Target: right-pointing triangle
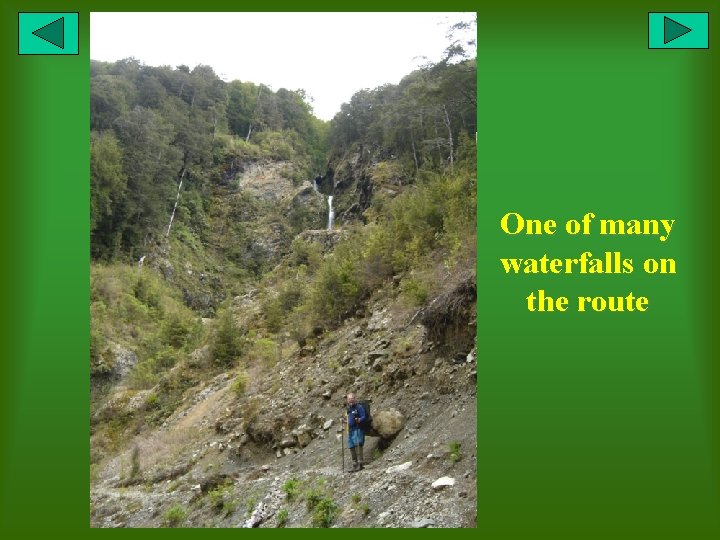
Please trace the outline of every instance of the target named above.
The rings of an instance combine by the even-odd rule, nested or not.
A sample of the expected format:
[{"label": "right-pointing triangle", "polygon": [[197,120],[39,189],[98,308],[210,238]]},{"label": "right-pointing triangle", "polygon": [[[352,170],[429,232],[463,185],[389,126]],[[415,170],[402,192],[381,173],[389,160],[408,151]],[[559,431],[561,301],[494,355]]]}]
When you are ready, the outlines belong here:
[{"label": "right-pointing triangle", "polygon": [[32,34],[64,50],[64,18],[62,17],[32,32]]},{"label": "right-pointing triangle", "polygon": [[664,45],[692,31],[692,29],[685,26],[681,24],[676,21],[665,16],[664,19]]}]

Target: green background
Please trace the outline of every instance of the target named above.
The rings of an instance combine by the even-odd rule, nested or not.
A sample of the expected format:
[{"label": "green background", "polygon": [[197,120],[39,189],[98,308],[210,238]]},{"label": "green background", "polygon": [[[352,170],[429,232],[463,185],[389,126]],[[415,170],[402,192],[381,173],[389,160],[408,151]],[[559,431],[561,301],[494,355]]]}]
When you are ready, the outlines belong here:
[{"label": "green background", "polygon": [[[647,50],[647,4],[645,2],[523,5],[480,7],[478,27],[478,158],[478,533],[485,538],[715,538],[720,532],[720,410],[718,326],[717,244],[718,160],[718,58],[716,50],[694,51]],[[43,531],[101,534],[89,529],[89,154],[89,2],[6,2],[2,9],[2,97],[4,108],[0,212],[3,253],[0,388],[0,525],[4,531]],[[645,257],[672,257],[678,260],[677,276],[646,276],[639,269],[630,276],[507,276],[502,272],[499,257],[575,256],[584,251],[620,251],[638,261]],[[677,219],[669,241],[638,237],[509,237],[500,232],[499,219],[507,211],[560,222],[592,211],[600,217]],[[80,56],[17,57],[17,11],[53,11],[80,11]],[[528,313],[523,302],[529,292],[541,288],[556,296],[644,294],[651,299],[648,313]],[[434,4],[367,2],[345,10],[474,10],[471,2]],[[99,2],[103,10],[166,10],[162,2]],[[172,3],[172,9],[237,10],[240,4],[210,0],[197,8],[190,3]],[[683,2],[682,10],[708,11],[710,3]],[[337,4],[304,3],[302,9],[338,10]],[[298,4],[259,5],[262,10],[294,10]],[[674,11],[678,5],[659,1],[654,11]]]},{"label": "green background", "polygon": [[[596,9],[482,10],[479,17],[478,78],[479,153],[478,262],[478,462],[479,530],[510,538],[715,538],[720,532],[717,348],[718,292],[712,268],[717,264],[717,156],[709,147],[718,134],[717,51],[647,50],[647,9],[634,1],[620,6],[598,5]],[[504,275],[499,257],[576,257],[586,250],[598,254],[617,250],[634,259],[636,271],[629,275]],[[642,295],[650,298],[646,313],[530,313],[524,298],[536,289],[569,297],[572,307],[577,296]],[[606,218],[664,218],[677,220],[667,243],[654,237],[569,236],[561,229],[568,218],[580,219],[587,211]],[[530,218],[557,219],[561,231],[552,236],[507,236],[499,228],[500,218],[511,210]],[[676,258],[678,275],[646,275],[640,263],[647,257]],[[682,3],[683,10],[702,9],[701,4]],[[672,11],[668,3],[652,7]]]}]

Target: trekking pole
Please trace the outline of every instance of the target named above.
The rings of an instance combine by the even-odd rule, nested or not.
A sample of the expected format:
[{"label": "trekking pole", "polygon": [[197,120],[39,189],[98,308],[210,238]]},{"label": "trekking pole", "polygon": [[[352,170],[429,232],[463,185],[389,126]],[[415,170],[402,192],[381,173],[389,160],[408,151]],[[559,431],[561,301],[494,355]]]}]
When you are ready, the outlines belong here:
[{"label": "trekking pole", "polygon": [[341,472],[344,473],[344,421],[344,417],[341,417],[341,439],[340,437],[341,445],[342,464],[342,468]]}]

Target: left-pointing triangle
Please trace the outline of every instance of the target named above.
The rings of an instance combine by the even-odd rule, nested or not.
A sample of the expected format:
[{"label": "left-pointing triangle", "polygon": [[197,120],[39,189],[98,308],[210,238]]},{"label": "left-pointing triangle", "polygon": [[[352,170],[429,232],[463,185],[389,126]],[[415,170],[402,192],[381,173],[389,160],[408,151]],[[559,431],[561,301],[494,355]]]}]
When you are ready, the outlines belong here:
[{"label": "left-pointing triangle", "polygon": [[62,17],[32,32],[32,34],[64,50],[64,18]]}]

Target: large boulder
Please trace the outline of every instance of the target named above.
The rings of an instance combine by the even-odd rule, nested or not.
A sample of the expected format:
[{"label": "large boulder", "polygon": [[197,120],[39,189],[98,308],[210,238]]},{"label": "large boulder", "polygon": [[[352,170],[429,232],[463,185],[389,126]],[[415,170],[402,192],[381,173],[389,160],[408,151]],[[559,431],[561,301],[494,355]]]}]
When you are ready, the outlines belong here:
[{"label": "large boulder", "polygon": [[390,409],[373,413],[372,418],[373,431],[380,437],[384,439],[390,440],[396,437],[398,433],[402,430],[405,424],[405,418],[397,409]]}]

